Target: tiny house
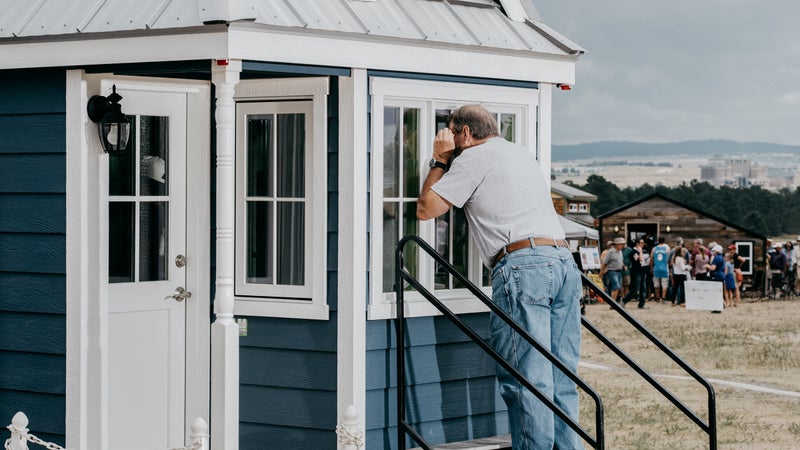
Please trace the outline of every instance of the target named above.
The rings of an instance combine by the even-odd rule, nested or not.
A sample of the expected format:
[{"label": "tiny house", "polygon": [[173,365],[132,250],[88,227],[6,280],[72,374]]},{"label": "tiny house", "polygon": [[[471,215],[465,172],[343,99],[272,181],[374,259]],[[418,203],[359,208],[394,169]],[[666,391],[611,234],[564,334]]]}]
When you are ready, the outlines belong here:
[{"label": "tiny house", "polygon": [[[194,417],[208,420],[213,449],[328,448],[351,444],[356,435],[368,449],[396,448],[393,319],[394,248],[400,236],[420,235],[483,287],[490,288],[459,209],[433,222],[418,222],[412,210],[431,155],[433,136],[455,107],[480,102],[495,114],[503,137],[522,144],[538,157],[542,173],[549,179],[551,107],[559,86],[573,84],[581,48],[543,23],[531,0],[212,0],[105,1],[11,0],[0,18],[0,418],[9,421],[17,410],[27,413],[34,434],[74,449],[174,448],[184,445]],[[420,298],[407,295],[410,417],[431,443],[457,441],[508,432],[504,407],[495,386],[493,363]],[[422,282],[478,328],[486,322],[487,310],[430,260],[417,253],[408,262]]]}]

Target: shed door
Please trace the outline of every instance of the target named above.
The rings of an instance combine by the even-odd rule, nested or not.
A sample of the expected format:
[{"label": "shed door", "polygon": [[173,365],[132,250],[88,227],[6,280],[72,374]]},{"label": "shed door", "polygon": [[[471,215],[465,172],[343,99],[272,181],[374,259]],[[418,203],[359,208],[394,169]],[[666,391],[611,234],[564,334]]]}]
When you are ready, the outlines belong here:
[{"label": "shed door", "polygon": [[123,97],[123,111],[132,118],[133,123],[128,151],[121,155],[110,155],[108,159],[108,280],[109,284],[108,415],[110,449],[164,449],[184,446],[185,406],[186,303],[193,300],[172,294],[191,287],[186,285],[185,261],[191,262],[192,255],[186,252],[186,94],[180,93],[118,90]]}]

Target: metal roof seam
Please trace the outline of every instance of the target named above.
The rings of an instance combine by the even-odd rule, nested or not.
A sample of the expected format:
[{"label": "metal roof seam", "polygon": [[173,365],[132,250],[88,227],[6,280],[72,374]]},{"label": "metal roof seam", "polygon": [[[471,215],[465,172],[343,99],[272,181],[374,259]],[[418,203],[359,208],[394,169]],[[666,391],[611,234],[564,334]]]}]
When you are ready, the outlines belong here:
[{"label": "metal roof seam", "polygon": [[173,0],[162,0],[160,7],[156,9],[155,13],[153,14],[149,20],[145,21],[145,28],[150,29],[161,16],[172,1]]},{"label": "metal roof seam", "polygon": [[481,46],[484,45],[483,41],[473,32],[463,19],[458,13],[455,8],[450,2],[450,0],[443,1],[444,5],[448,8],[456,19],[463,27],[469,35],[473,38],[474,42]]},{"label": "metal roof seam", "polygon": [[304,29],[309,27],[309,23],[303,18],[297,10],[292,4],[290,0],[283,0],[289,9],[295,16],[302,25]]},{"label": "metal roof seam", "polygon": [[370,34],[370,29],[348,2],[348,0],[340,0],[347,10],[361,27],[365,34]]},{"label": "metal roof seam", "polygon": [[46,0],[38,0],[29,11],[27,15],[21,20],[19,26],[12,34],[16,37],[22,34],[22,30],[32,21],[37,12],[41,9],[44,4]]},{"label": "metal roof seam", "polygon": [[94,4],[88,13],[84,18],[78,25],[77,30],[80,33],[84,32],[94,18],[106,2],[106,0],[97,0]]},{"label": "metal roof seam", "polygon": [[406,8],[402,4],[402,0],[394,0],[394,1],[398,7],[409,20],[422,38],[425,40],[429,40],[429,37],[416,21],[413,18]]}]

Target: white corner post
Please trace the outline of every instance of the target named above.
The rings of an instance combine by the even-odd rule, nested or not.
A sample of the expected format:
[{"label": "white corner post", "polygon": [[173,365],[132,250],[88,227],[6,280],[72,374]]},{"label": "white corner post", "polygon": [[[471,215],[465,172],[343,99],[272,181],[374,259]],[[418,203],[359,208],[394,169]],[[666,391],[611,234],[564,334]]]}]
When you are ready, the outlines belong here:
[{"label": "white corner post", "polygon": [[239,448],[238,434],[239,426],[239,330],[234,318],[234,224],[235,216],[235,114],[234,89],[239,80],[242,65],[240,60],[217,60],[212,62],[212,81],[216,89],[216,173],[217,177],[216,210],[216,296],[214,304],[215,320],[211,327],[211,448],[215,450],[233,450]]},{"label": "white corner post", "polygon": [[[539,164],[541,170],[548,187],[550,186],[551,166],[552,106],[552,89],[553,85],[549,83],[540,83],[539,88],[538,129],[536,134],[538,141],[536,144],[537,150],[536,154]],[[534,123],[530,125],[529,129],[534,130],[537,122],[534,117]]]},{"label": "white corner post", "polygon": [[339,278],[338,282],[337,395],[337,418],[338,450],[360,449],[363,444],[365,430],[366,378],[365,360],[366,354],[366,294],[367,271],[366,265],[367,245],[367,128],[368,124],[367,115],[368,90],[366,69],[353,69],[350,77],[339,77],[339,191],[338,256]]}]

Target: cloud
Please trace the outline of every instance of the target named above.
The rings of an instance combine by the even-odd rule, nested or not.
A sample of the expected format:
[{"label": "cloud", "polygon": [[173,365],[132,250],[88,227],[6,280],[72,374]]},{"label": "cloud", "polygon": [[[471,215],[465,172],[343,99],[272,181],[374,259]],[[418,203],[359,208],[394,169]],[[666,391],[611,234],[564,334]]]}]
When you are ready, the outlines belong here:
[{"label": "cloud", "polygon": [[794,132],[800,119],[800,93],[780,90],[794,87],[800,76],[800,49],[796,29],[796,17],[800,16],[800,2],[793,0],[762,2],[751,0],[705,0],[701,2],[667,2],[652,0],[608,0],[601,2],[586,2],[582,0],[560,0],[556,2],[537,2],[543,21],[587,49],[587,53],[578,62],[574,90],[554,97],[553,143],[562,144],[602,140],[634,139],[649,142],[667,142],[684,139],[727,139],[800,144],[800,136]]}]

